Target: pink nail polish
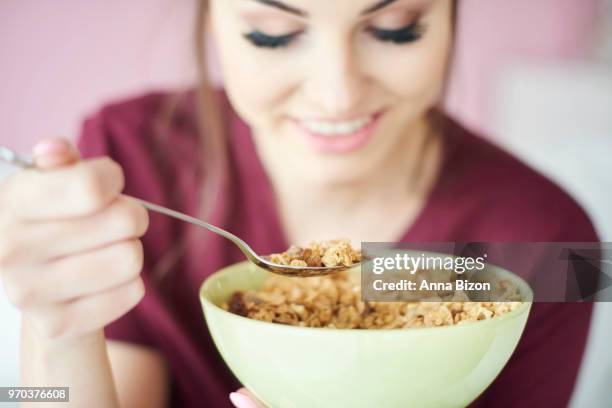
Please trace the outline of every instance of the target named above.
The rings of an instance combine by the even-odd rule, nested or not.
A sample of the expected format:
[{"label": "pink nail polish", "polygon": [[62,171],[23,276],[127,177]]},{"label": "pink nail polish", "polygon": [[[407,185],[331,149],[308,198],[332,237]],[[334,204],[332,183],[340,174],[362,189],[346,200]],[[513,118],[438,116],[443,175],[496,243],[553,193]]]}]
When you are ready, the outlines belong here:
[{"label": "pink nail polish", "polygon": [[66,148],[66,143],[59,139],[48,139],[40,142],[35,145],[32,153],[36,156],[41,156],[58,154],[64,152]]},{"label": "pink nail polish", "polygon": [[237,392],[233,392],[229,394],[229,396],[230,400],[236,408],[258,408],[256,404],[247,396],[243,394]]}]

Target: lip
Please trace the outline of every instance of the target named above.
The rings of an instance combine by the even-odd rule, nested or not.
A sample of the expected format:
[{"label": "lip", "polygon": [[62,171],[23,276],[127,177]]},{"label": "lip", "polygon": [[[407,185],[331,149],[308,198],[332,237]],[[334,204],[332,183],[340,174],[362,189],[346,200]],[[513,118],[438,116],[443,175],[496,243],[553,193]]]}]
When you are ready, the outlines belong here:
[{"label": "lip", "polygon": [[[346,154],[357,150],[366,145],[372,138],[382,115],[384,111],[379,111],[370,115],[373,117],[371,122],[363,128],[353,133],[340,136],[331,137],[319,134],[305,127],[300,120],[292,119],[291,122],[294,123],[303,139],[317,151],[330,154]],[[340,122],[360,118],[368,115],[362,115],[344,119],[330,119],[324,121],[331,122]]]}]

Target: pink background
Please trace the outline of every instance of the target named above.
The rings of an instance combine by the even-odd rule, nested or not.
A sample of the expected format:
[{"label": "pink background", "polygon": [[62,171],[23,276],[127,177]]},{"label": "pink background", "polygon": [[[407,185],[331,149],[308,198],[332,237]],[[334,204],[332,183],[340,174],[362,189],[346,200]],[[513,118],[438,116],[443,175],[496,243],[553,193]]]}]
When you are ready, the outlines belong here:
[{"label": "pink background", "polygon": [[[82,119],[106,101],[154,88],[170,88],[189,83],[192,73],[191,48],[191,19],[194,1],[158,0],[1,0],[0,8],[0,142],[21,149],[27,149],[41,137],[60,135],[74,137],[77,133]],[[474,128],[488,131],[492,103],[490,95],[496,76],[505,65],[526,58],[567,58],[580,54],[591,40],[596,0],[462,0],[459,52],[449,105],[450,110]]]}]

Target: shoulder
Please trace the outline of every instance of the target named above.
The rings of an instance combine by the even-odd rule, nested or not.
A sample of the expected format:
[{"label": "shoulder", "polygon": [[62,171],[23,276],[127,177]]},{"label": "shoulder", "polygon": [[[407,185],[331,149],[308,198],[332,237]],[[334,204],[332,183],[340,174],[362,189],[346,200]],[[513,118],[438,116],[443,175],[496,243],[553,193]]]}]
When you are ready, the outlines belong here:
[{"label": "shoulder", "polygon": [[200,155],[201,138],[197,121],[194,90],[183,92],[152,92],[108,103],[100,108],[85,120],[77,144],[82,156],[86,159],[100,156],[107,156],[119,163],[123,170],[125,178],[125,193],[131,195],[183,210],[192,204],[191,192],[197,190],[202,162]]},{"label": "shoulder", "polygon": [[144,149],[151,145],[154,141],[156,133],[160,133],[165,129],[165,138],[175,138],[180,135],[184,137],[195,132],[195,119],[191,108],[193,97],[191,92],[176,93],[166,92],[149,92],[144,94],[107,103],[85,119],[77,144],[84,157],[89,157],[103,155],[113,155],[126,156]]},{"label": "shoulder", "polygon": [[449,172],[454,180],[455,194],[468,197],[466,202],[474,217],[470,217],[470,221],[482,227],[494,225],[499,240],[530,241],[597,241],[597,235],[588,216],[578,203],[558,185],[494,143],[472,133],[455,123],[451,138],[451,148],[447,165]]}]

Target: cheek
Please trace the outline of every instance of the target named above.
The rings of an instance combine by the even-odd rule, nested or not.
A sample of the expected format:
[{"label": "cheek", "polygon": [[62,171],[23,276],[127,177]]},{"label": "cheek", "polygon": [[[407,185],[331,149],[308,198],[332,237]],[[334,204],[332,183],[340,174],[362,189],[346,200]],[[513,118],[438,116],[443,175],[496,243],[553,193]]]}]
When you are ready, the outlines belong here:
[{"label": "cheek", "polygon": [[395,97],[408,104],[419,111],[423,111],[433,106],[438,102],[445,82],[450,42],[449,33],[437,32],[426,35],[417,43],[405,45],[381,45],[377,48],[380,55],[369,57],[374,61],[386,61],[385,65],[379,65],[374,71],[379,83],[388,91],[393,93]]},{"label": "cheek", "polygon": [[277,113],[283,113],[283,104],[294,87],[297,81],[291,61],[291,57],[286,55],[286,50],[262,50],[255,47],[242,38],[242,33],[238,27],[220,27],[215,33],[220,64],[224,80],[224,86],[237,112],[248,122],[253,126],[268,126],[276,119]]}]

